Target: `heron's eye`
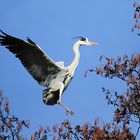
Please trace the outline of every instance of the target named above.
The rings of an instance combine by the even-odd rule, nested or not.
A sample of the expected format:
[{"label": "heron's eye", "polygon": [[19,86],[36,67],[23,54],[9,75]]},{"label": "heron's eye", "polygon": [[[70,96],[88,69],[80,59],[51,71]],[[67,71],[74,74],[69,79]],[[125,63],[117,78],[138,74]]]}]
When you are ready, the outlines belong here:
[{"label": "heron's eye", "polygon": [[81,38],[81,41],[86,41],[86,38]]}]

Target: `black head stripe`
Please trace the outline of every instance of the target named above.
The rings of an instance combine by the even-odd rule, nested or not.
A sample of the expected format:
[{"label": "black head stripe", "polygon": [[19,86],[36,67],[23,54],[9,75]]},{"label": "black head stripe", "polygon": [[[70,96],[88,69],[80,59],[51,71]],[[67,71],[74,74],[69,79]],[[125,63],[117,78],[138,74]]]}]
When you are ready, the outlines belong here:
[{"label": "black head stripe", "polygon": [[83,37],[79,40],[83,41],[86,41],[86,38]]},{"label": "black head stripe", "polygon": [[82,41],[86,41],[86,38],[81,36],[77,36],[79,37],[73,37],[77,39],[77,38],[81,40]]}]

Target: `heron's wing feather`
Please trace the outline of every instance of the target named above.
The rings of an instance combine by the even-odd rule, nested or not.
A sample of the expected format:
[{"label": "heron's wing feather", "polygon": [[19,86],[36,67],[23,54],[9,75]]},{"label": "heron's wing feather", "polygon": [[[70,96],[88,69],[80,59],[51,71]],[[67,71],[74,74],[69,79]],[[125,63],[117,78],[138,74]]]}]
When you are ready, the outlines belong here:
[{"label": "heron's wing feather", "polygon": [[64,68],[64,62],[63,61],[59,61],[54,64],[58,65],[60,67]]},{"label": "heron's wing feather", "polygon": [[34,43],[31,39],[27,38],[27,42],[26,42],[22,40],[11,36],[7,34],[2,31],[1,30],[2,35],[0,35],[0,45],[4,46],[18,58],[19,58],[22,63],[27,70],[32,76],[34,79],[38,81],[38,83],[42,84],[43,85],[48,85],[53,78],[55,77],[58,72],[63,70],[62,68],[55,64],[55,62],[48,57],[39,46]]}]

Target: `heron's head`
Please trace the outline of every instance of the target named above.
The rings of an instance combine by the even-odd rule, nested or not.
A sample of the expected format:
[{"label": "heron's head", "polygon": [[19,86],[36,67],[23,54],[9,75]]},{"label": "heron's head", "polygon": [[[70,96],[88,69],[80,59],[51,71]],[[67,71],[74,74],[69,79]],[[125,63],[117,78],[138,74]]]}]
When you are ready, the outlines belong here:
[{"label": "heron's head", "polygon": [[90,46],[97,45],[99,43],[89,41],[87,37],[76,37],[79,38],[79,41],[78,41],[81,46]]}]

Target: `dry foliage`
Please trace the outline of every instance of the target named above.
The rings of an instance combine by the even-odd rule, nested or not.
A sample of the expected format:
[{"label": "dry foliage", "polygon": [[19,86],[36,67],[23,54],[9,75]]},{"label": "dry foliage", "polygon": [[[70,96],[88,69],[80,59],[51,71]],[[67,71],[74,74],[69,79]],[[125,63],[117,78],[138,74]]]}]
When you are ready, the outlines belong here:
[{"label": "dry foliage", "polygon": [[[99,124],[98,118],[92,125],[88,123],[86,123],[80,126],[81,125],[76,125],[74,128],[69,120],[65,120],[61,125],[56,125],[52,127],[49,127],[49,130],[45,128],[40,128],[39,131],[35,132],[36,133],[32,136],[31,140],[45,140],[49,139],[56,140],[74,140],[72,139],[79,140],[134,140],[135,138],[135,137],[131,132],[129,128],[125,127],[121,128],[119,127],[115,124],[105,124],[101,127]],[[40,134],[40,129],[42,130]]]},{"label": "dry foliage", "polygon": [[20,134],[23,128],[24,127],[29,128],[29,122],[24,120],[20,120],[16,117],[12,115],[11,117],[10,113],[10,109],[8,99],[4,97],[2,91],[0,91],[0,140],[20,140],[24,139],[22,135]]},{"label": "dry foliage", "polygon": [[[138,29],[139,31],[140,27],[140,4],[138,2],[134,1],[133,5],[134,9],[134,18],[135,22],[132,28],[132,32],[134,32],[135,29]],[[139,32],[138,35],[140,35]]]},{"label": "dry foliage", "polygon": [[[122,57],[120,57],[120,56],[115,59],[113,58],[108,58],[104,56],[101,56],[100,59],[101,63],[102,61],[102,65],[101,67],[97,67],[94,71],[93,69],[89,70],[89,72],[96,72],[96,74],[103,76],[103,77],[112,79],[113,78],[118,78],[124,81],[126,85],[126,92],[122,93],[113,92],[103,87],[102,90],[104,94],[105,92],[107,103],[116,107],[115,111],[114,112],[114,123],[124,126],[122,127],[127,129],[126,133],[128,130],[127,126],[129,126],[132,122],[137,124],[138,128],[134,138],[136,138],[139,132],[140,128],[140,54],[136,55],[132,54],[130,58],[126,55]],[[123,134],[126,135],[126,134],[127,133]]]}]

